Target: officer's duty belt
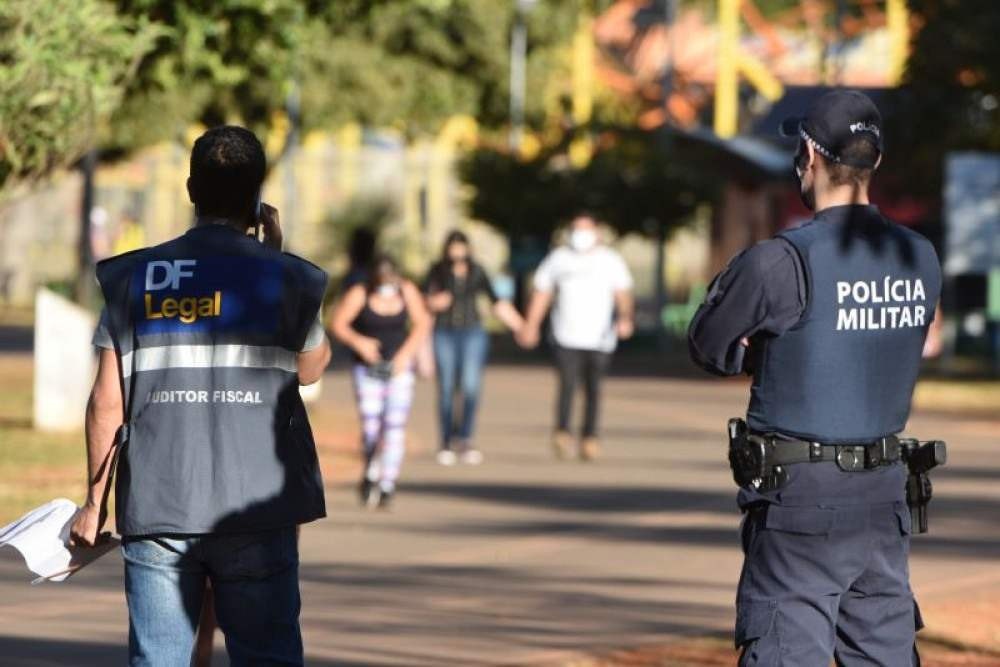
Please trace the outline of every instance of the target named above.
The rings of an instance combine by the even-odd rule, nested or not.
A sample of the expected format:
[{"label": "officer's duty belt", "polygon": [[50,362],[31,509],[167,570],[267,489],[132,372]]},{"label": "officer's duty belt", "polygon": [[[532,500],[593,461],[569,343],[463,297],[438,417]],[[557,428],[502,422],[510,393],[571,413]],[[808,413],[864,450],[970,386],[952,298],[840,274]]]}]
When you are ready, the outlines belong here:
[{"label": "officer's duty belt", "polygon": [[763,440],[765,447],[765,462],[768,467],[810,462],[835,462],[842,470],[851,471],[870,469],[893,464],[901,460],[901,449],[898,437],[888,436],[866,444],[828,444],[753,433],[750,438]]}]

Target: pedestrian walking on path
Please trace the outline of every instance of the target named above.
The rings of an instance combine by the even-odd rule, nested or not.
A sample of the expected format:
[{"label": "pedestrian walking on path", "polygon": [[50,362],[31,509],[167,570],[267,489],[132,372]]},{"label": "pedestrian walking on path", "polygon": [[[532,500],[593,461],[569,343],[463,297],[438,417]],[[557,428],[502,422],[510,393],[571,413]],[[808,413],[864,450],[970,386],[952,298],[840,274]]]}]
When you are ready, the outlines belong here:
[{"label": "pedestrian walking on path", "polygon": [[347,254],[349,263],[347,270],[340,282],[338,295],[342,295],[355,285],[365,283],[367,279],[367,274],[376,255],[377,235],[374,230],[366,227],[359,227],[352,232],[348,242]]},{"label": "pedestrian walking on path", "polygon": [[[482,325],[477,300],[482,295],[490,300],[494,315],[517,335],[523,325],[523,319],[509,300],[498,298],[487,273],[472,257],[468,238],[460,231],[453,231],[446,237],[441,260],[431,268],[425,281],[428,307],[435,316],[433,342],[438,384],[438,413],[440,433],[440,444],[436,459],[443,465],[453,465],[459,461],[473,465],[482,462],[483,455],[473,443],[475,420],[480,398],[482,377],[489,350],[489,337]],[[462,406],[456,415],[456,406]]]},{"label": "pedestrian walking on path", "polygon": [[331,327],[334,335],[353,351],[354,363],[352,372],[361,425],[364,466],[359,492],[362,503],[387,508],[393,498],[405,453],[405,432],[412,402],[416,379],[414,369],[416,355],[430,329],[431,319],[425,307],[422,295],[415,285],[402,277],[395,262],[387,256],[376,259],[369,272],[367,282],[354,285],[345,294],[333,315]]},{"label": "pedestrian walking on path", "polygon": [[539,344],[541,325],[548,311],[552,308],[551,327],[552,341],[559,381],[555,428],[552,443],[557,458],[568,458],[572,454],[574,439],[571,430],[571,409],[576,389],[583,381],[585,404],[579,443],[579,455],[584,460],[594,460],[599,454],[599,428],[601,384],[619,339],[629,339],[634,331],[633,280],[626,264],[616,251],[602,243],[597,221],[593,215],[582,211],[574,216],[569,226],[568,242],[552,251],[542,262],[534,276],[534,288],[525,322],[517,341],[525,348],[534,348]]},{"label": "pedestrian walking on path", "polygon": [[742,666],[813,665],[919,665],[914,634],[923,625],[909,582],[910,507],[922,511],[926,464],[919,452],[943,453],[938,443],[921,446],[897,436],[906,426],[926,336],[940,292],[941,270],[930,241],[886,219],[869,201],[868,189],[883,152],[881,115],[870,99],[860,92],[836,89],[818,99],[803,118],[790,119],[783,128],[799,141],[794,163],[804,203],[816,213],[812,221],[744,251],[716,278],[689,328],[692,359],[707,370],[723,376],[749,372],[754,378],[746,421],[730,419],[730,459],[743,517],[744,564],[738,590],[735,639]]},{"label": "pedestrian walking on path", "polygon": [[187,190],[195,206],[196,226],[175,240],[101,261],[96,272],[106,304],[93,341],[100,350],[98,373],[87,409],[86,429],[88,472],[87,501],[72,525],[71,540],[78,545],[93,545],[105,520],[108,487],[117,460],[116,513],[125,564],[125,591],[129,614],[129,663],[146,667],[189,665],[205,595],[212,595],[216,615],[233,665],[273,663],[303,665],[296,526],[325,516],[324,491],[308,417],[298,387],[319,380],[331,356],[319,314],[328,278],[322,269],[283,251],[278,211],[259,201],[267,164],[261,142],[247,129],[229,126],[211,129],[194,142]]}]

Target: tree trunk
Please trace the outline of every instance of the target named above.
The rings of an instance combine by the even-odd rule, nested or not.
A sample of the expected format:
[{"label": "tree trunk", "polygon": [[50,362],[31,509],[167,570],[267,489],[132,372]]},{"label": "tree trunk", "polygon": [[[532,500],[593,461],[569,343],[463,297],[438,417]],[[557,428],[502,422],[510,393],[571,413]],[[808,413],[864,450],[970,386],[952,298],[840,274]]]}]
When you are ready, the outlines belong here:
[{"label": "tree trunk", "polygon": [[77,274],[74,290],[74,296],[77,303],[86,306],[90,306],[95,296],[94,261],[91,239],[91,212],[94,206],[95,195],[94,186],[94,173],[97,165],[98,153],[96,149],[91,149],[83,157],[80,164],[80,168],[83,174],[80,215],[80,233],[78,241],[78,259]]}]

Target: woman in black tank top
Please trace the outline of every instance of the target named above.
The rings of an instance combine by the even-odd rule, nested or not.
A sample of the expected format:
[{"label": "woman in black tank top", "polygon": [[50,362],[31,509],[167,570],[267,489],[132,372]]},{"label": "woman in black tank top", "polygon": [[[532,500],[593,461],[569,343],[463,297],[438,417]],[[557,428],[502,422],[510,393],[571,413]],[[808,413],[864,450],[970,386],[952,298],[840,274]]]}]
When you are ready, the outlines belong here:
[{"label": "woman in black tank top", "polygon": [[[372,307],[370,297],[353,323],[352,328],[360,335],[376,340],[379,345],[379,352],[382,359],[387,360],[393,359],[404,345],[409,332],[409,317],[405,305],[401,302],[396,312],[379,312]],[[354,360],[365,365],[369,362],[354,350]]]},{"label": "woman in black tank top", "polygon": [[355,362],[353,372],[356,395],[362,426],[365,467],[359,490],[363,504],[386,507],[393,496],[405,449],[405,431],[415,380],[413,369],[416,354],[430,330],[431,320],[419,291],[412,283],[402,278],[395,263],[383,256],[373,263],[368,283],[354,285],[346,293],[333,314],[331,328],[336,338],[352,350]]}]

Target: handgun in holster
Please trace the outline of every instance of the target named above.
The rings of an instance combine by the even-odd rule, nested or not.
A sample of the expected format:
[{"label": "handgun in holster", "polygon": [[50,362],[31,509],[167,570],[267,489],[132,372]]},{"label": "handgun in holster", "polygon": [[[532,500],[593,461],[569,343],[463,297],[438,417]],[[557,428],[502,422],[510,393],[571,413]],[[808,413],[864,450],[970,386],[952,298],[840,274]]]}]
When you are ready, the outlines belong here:
[{"label": "handgun in holster", "polygon": [[933,487],[928,473],[932,469],[947,462],[947,443],[938,440],[923,442],[913,439],[900,439],[902,457],[908,468],[908,474],[906,486],[906,497],[911,516],[911,533],[916,534],[928,533],[928,515],[927,508],[933,494]]},{"label": "handgun in holster", "polygon": [[774,490],[787,480],[787,472],[780,466],[770,466],[768,459],[768,450],[771,445],[766,437],[751,433],[746,422],[739,418],[733,418],[728,421],[729,450],[728,458],[735,483],[741,487],[748,486],[760,491]]}]

